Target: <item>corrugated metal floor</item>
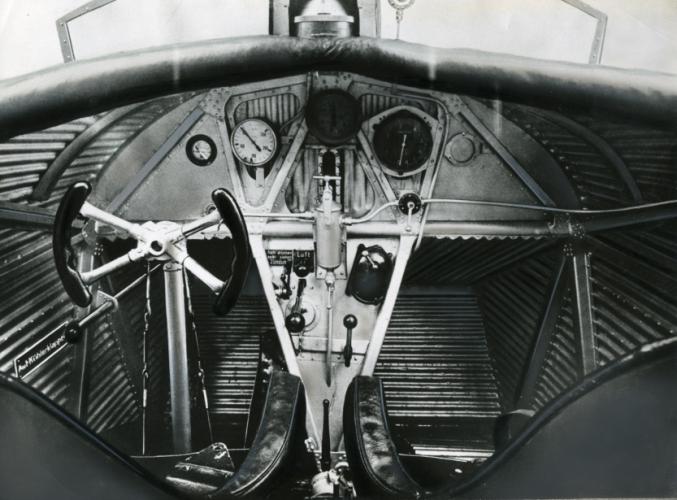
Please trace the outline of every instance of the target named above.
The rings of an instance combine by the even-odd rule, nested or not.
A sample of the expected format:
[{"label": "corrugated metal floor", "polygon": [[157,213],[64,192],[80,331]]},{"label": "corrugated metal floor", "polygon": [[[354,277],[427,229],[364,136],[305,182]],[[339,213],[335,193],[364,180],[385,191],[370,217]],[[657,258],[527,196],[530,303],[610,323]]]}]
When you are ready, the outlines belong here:
[{"label": "corrugated metal floor", "polygon": [[487,346],[482,318],[474,292],[470,289],[438,289],[403,289],[397,302],[376,371],[384,380],[388,410],[394,428],[420,453],[446,454],[462,457],[483,456],[493,451],[493,424],[500,411],[498,390]]}]

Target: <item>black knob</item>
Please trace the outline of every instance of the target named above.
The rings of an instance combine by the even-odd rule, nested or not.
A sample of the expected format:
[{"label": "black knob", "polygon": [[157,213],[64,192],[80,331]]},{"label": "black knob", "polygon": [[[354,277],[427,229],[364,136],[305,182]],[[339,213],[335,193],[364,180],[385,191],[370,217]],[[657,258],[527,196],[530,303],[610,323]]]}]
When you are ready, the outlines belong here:
[{"label": "black knob", "polygon": [[344,326],[348,329],[354,329],[357,325],[357,319],[354,315],[350,314],[349,314],[344,317],[343,322]]},{"label": "black knob", "polygon": [[66,325],[64,333],[65,338],[67,342],[73,344],[78,342],[82,336],[83,330],[79,325],[78,321],[71,321]]},{"label": "black knob", "polygon": [[288,331],[292,333],[299,333],[305,329],[306,322],[304,316],[299,312],[293,312],[287,316],[285,320],[285,325]]}]

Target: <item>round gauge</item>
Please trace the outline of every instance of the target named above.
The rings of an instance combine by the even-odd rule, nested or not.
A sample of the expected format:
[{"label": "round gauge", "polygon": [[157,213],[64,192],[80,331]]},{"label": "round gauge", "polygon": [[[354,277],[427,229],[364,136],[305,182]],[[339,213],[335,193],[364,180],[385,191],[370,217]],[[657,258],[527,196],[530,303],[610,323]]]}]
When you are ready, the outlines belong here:
[{"label": "round gauge", "polygon": [[248,166],[258,167],[266,164],[274,158],[277,152],[278,146],[278,141],[276,133],[270,124],[262,119],[254,118],[244,120],[236,125],[231,136],[231,143],[234,154],[239,161]]},{"label": "round gauge", "polygon": [[432,154],[433,140],[430,128],[421,117],[409,111],[403,110],[390,115],[379,124],[375,126],[373,141],[375,153],[385,168],[386,172],[391,175],[400,177],[412,175],[424,166]]},{"label": "round gauge", "polygon": [[186,143],[186,153],[191,162],[199,166],[206,166],[212,163],[216,157],[217,151],[214,141],[208,136],[200,134],[192,136]]},{"label": "round gauge", "polygon": [[361,123],[359,102],[350,94],[342,90],[336,89],[329,89],[318,92],[311,97],[306,107],[306,122],[311,133],[324,144],[330,146],[336,146],[344,143],[351,139],[358,131]]}]

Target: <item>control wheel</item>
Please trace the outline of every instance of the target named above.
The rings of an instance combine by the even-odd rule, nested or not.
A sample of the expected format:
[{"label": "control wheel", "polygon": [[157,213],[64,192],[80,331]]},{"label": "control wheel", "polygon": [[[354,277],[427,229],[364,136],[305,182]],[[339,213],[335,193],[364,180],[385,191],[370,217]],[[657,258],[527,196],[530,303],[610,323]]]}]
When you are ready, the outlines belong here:
[{"label": "control wheel", "polygon": [[[139,224],[130,222],[96,207],[86,201],[92,187],[87,182],[76,182],[66,191],[57,211],[53,233],[53,251],[57,271],[66,292],[77,306],[86,307],[93,301],[89,285],[111,273],[132,263],[143,260],[172,262],[180,265],[211,289],[215,296],[213,308],[216,314],[226,315],[235,304],[245,281],[251,257],[247,228],[243,215],[234,197],[226,189],[216,189],[212,194],[212,200],[216,210],[201,218],[183,225],[167,221]],[[137,246],[125,254],[93,270],[81,273],[77,267],[76,253],[72,247],[73,221],[79,217],[83,217],[114,228],[117,232],[128,235],[137,241]],[[216,277],[191,257],[187,252],[185,241],[188,236],[222,222],[231,231],[234,247],[230,278],[225,282]]]}]

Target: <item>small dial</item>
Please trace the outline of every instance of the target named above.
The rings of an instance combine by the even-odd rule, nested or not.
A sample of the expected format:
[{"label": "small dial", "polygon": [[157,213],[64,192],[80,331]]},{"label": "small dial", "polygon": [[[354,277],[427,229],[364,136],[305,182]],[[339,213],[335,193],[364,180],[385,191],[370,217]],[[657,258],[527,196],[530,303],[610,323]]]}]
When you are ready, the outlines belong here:
[{"label": "small dial", "polygon": [[409,111],[403,110],[390,115],[375,127],[373,142],[376,155],[390,175],[401,177],[416,174],[426,163],[432,154],[433,142],[432,134],[429,126],[421,117]]},{"label": "small dial", "polygon": [[259,167],[268,163],[275,157],[278,147],[278,141],[277,136],[271,125],[262,119],[253,118],[244,120],[237,124],[231,135],[231,143],[233,152],[239,161],[248,166]]},{"label": "small dial", "polygon": [[311,97],[306,108],[306,122],[311,133],[325,145],[335,146],[345,143],[355,135],[359,129],[361,121],[359,102],[350,94],[340,89],[331,89],[318,92]]},{"label": "small dial", "polygon": [[199,166],[207,166],[213,162],[217,153],[216,146],[213,140],[209,137],[205,135],[200,134],[191,137],[186,144],[186,153],[191,162]]}]

